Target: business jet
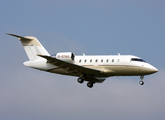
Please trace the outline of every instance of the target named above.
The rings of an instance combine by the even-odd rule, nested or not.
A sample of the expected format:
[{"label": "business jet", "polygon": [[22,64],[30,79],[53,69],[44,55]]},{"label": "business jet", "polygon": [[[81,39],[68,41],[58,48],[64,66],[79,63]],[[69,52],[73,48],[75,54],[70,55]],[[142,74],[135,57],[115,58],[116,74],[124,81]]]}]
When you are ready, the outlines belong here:
[{"label": "business jet", "polygon": [[65,75],[74,76],[78,77],[77,81],[80,83],[87,81],[87,87],[92,88],[94,83],[102,83],[106,78],[114,76],[140,76],[140,80],[139,84],[142,85],[144,84],[143,77],[146,75],[152,74],[158,72],[158,69],[146,62],[142,59],[136,56],[128,55],[120,55],[118,52],[118,55],[87,55],[83,54],[82,56],[75,56],[74,53],[70,52],[60,52],[55,55],[50,55],[47,51],[35,37],[30,36],[26,36],[24,37],[8,33],[6,34],[19,38],[22,44],[29,59],[30,60],[23,63],[26,66],[43,71],[59,74]]}]

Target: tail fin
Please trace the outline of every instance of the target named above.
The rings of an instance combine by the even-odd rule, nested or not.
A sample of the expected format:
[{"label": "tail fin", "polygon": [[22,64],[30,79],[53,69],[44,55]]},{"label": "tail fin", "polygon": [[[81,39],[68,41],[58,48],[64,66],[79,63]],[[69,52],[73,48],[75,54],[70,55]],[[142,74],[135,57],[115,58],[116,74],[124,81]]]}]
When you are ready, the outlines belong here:
[{"label": "tail fin", "polygon": [[40,58],[42,57],[37,56],[37,54],[44,55],[50,56],[48,55],[50,55],[46,50],[37,39],[37,38],[30,36],[28,36],[24,37],[12,34],[6,33],[9,35],[16,37],[18,37],[22,44],[28,57],[30,61]]}]

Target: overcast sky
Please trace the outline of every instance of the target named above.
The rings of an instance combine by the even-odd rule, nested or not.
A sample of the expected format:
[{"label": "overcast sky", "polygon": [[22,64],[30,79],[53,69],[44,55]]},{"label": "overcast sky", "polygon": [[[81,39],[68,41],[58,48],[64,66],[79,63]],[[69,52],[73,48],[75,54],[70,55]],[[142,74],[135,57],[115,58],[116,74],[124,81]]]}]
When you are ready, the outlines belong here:
[{"label": "overcast sky", "polygon": [[[160,120],[165,119],[165,82],[164,78],[165,72],[165,57],[164,53],[165,49],[165,1],[161,0],[74,0],[15,0],[0,0],[0,54],[1,58],[0,67],[0,119],[5,120],[16,120],[20,119],[25,120],[83,120],[87,119],[94,120],[140,120]],[[144,81],[144,86],[139,86],[140,77],[114,77],[108,78],[103,84],[95,84],[93,88],[89,89],[86,85],[86,83],[82,84],[77,83],[77,78],[48,73],[35,70],[24,66],[22,63],[28,59],[22,46],[18,39],[7,35],[4,33],[12,33],[23,36],[36,36],[50,54],[54,54],[58,52],[65,52],[69,51],[81,56],[82,52],[88,55],[114,55],[118,53],[122,55],[134,55],[142,58],[160,70],[154,75],[145,76]]]}]

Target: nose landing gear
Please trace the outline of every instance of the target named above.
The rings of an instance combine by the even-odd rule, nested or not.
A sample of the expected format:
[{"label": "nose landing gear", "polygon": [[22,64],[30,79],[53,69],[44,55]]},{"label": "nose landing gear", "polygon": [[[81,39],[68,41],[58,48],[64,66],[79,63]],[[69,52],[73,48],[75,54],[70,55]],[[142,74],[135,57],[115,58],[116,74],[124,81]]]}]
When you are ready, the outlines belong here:
[{"label": "nose landing gear", "polygon": [[141,85],[145,84],[144,83],[143,81],[144,75],[140,76],[140,78],[141,79],[139,83]]}]

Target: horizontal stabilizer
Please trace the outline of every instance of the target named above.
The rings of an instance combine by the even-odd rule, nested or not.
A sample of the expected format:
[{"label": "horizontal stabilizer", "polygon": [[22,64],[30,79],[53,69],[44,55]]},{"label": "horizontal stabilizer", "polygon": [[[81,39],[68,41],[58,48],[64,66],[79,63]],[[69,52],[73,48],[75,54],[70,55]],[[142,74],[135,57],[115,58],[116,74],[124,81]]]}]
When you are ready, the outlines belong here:
[{"label": "horizontal stabilizer", "polygon": [[7,33],[5,34],[9,35],[19,38],[19,39],[21,42],[30,61],[37,59],[40,59],[40,57],[36,55],[38,54],[45,55],[49,56],[50,55],[42,45],[37,39],[36,37],[31,36],[27,36],[23,37],[18,35]]},{"label": "horizontal stabilizer", "polygon": [[34,39],[27,38],[20,36],[8,33],[5,34],[13,36],[15,37],[19,37],[17,38],[24,40],[29,40],[27,41],[31,40],[30,41]]}]

